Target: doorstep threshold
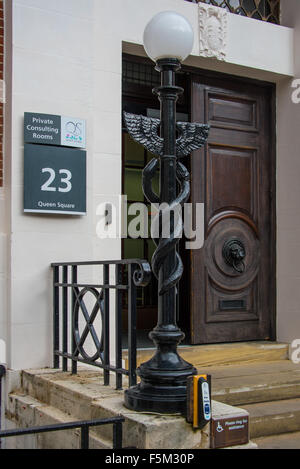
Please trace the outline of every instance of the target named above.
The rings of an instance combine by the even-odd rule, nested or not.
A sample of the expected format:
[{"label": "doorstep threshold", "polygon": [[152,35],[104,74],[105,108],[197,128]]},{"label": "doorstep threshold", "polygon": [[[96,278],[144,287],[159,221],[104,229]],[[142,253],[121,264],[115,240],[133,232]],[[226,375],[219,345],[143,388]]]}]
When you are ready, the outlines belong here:
[{"label": "doorstep threshold", "polygon": [[[226,343],[202,345],[182,345],[178,347],[179,353],[183,359],[191,363],[195,366],[208,366],[227,365],[243,363],[251,363],[282,360],[288,360],[289,356],[289,344],[265,341],[244,342]],[[153,353],[157,348],[137,348],[137,361],[138,365],[152,358]],[[123,349],[123,360],[128,361],[128,350]]]}]

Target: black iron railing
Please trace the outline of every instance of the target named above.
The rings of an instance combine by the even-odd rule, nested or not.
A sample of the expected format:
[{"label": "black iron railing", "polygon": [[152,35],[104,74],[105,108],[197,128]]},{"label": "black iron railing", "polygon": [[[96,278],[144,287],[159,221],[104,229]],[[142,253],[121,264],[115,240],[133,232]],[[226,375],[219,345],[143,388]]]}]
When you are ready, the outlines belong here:
[{"label": "black iron railing", "polygon": [[223,8],[232,13],[264,21],[273,23],[278,24],[280,23],[280,0],[184,0],[194,3],[204,3],[215,6]]},{"label": "black iron railing", "polygon": [[49,425],[20,429],[0,431],[0,442],[2,438],[14,437],[52,432],[59,431],[70,430],[80,428],[81,430],[81,449],[89,449],[89,428],[99,426],[111,424],[113,425],[113,449],[122,449],[122,425],[125,420],[125,417],[113,417],[111,418],[94,420],[70,422],[66,423]]},{"label": "black iron railing", "polygon": [[[116,388],[121,390],[123,374],[129,377],[129,386],[136,385],[136,320],[137,308],[136,303],[137,287],[147,285],[151,277],[151,268],[147,261],[134,259],[117,261],[56,263],[52,264],[53,272],[53,328],[54,350],[54,368],[60,368],[61,357],[63,371],[68,371],[68,360],[72,362],[72,373],[77,374],[77,363],[80,362],[103,369],[104,385],[110,385],[110,373],[114,372],[116,376]],[[123,294],[127,294],[128,312],[128,370],[122,367],[122,298]],[[111,321],[114,321],[115,357],[111,359],[110,337],[111,333]],[[86,277],[92,277],[94,281],[86,281]]]},{"label": "black iron railing", "polygon": [[[1,432],[2,424],[2,414],[3,416],[2,410],[2,406],[3,402],[2,397],[2,379],[5,375],[6,373],[6,369],[4,365],[0,365],[0,430]],[[0,450],[1,448],[1,438],[0,440]]]}]

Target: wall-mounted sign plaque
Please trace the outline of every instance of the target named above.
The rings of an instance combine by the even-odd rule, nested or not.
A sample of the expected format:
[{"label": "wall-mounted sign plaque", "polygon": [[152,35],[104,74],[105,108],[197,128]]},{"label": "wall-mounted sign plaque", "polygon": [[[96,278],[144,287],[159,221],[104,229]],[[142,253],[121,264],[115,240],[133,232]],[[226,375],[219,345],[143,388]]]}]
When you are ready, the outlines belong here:
[{"label": "wall-mounted sign plaque", "polygon": [[25,144],[24,155],[24,211],[28,213],[45,213],[75,215],[86,215],[86,151],[78,149],[29,144]]},{"label": "wall-mounted sign plaque", "polygon": [[86,148],[86,120],[70,117],[55,115],[35,113],[24,113],[24,143],[35,143],[49,145],[58,145],[79,148]]},{"label": "wall-mounted sign plaque", "polygon": [[249,419],[248,415],[237,415],[235,416],[229,416],[226,418],[220,418],[212,417],[211,424],[211,448],[218,448],[227,447],[246,444],[249,442]]}]

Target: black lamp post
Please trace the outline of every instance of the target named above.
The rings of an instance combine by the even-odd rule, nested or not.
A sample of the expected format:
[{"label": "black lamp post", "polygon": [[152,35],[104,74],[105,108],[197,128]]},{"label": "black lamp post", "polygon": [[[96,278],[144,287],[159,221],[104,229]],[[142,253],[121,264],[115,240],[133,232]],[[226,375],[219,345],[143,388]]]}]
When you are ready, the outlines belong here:
[{"label": "black lamp post", "polygon": [[[176,246],[182,234],[182,220],[179,209],[188,199],[190,192],[190,180],[188,171],[179,160],[204,144],[208,135],[208,126],[194,123],[176,123],[176,102],[183,89],[175,86],[175,73],[181,68],[181,62],[190,54],[193,44],[193,31],[188,21],[183,17],[174,12],[168,11],[157,14],[147,26],[144,33],[144,46],[147,53],[156,63],[156,69],[161,75],[161,86],[153,91],[158,95],[161,105],[161,119],[156,119],[125,113],[125,122],[130,135],[158,157],[150,161],[143,171],[143,187],[144,193],[149,202],[163,204],[155,221],[159,224],[159,236],[155,241],[157,248],[152,259],[152,269],[158,280],[158,324],[149,335],[157,347],[155,355],[147,362],[142,364],[137,371],[142,381],[137,385],[125,391],[125,405],[129,408],[138,411],[149,411],[163,413],[186,413],[186,385],[188,377],[197,373],[196,369],[179,356],[177,346],[184,339],[184,334],[176,325],[176,303],[177,285],[183,273],[182,261],[176,250]],[[158,167],[160,168],[160,194],[156,194],[152,188],[152,180]],[[169,237],[163,237],[165,215],[169,216]],[[176,139],[176,130],[181,135]]]}]

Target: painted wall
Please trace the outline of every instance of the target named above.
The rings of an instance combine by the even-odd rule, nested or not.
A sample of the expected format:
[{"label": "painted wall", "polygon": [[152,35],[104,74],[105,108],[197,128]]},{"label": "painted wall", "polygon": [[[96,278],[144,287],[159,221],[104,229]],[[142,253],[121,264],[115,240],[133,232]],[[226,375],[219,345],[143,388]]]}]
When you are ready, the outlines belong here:
[{"label": "painted wall", "polygon": [[[98,45],[109,44],[96,32],[95,21],[96,14],[94,1],[69,0],[49,2],[45,0],[29,1],[12,1],[13,34],[12,41],[13,71],[12,75],[11,178],[8,190],[11,201],[10,248],[11,261],[8,354],[9,367],[16,369],[52,365],[52,323],[51,262],[62,261],[104,260],[110,258],[120,258],[120,242],[112,240],[100,241],[96,235],[96,208],[99,202],[121,192],[121,147],[120,124],[121,75],[112,70],[106,60],[98,60]],[[24,215],[22,210],[23,198],[23,115],[25,111],[74,116],[87,119],[87,217],[80,217]],[[119,51],[118,62],[122,59]],[[106,92],[111,88],[113,93]]]},{"label": "painted wall", "polygon": [[[142,37],[145,24],[159,11],[173,9],[185,15],[193,25],[195,33],[195,43],[189,63],[214,70],[276,81],[293,74],[293,31],[289,28],[266,24],[229,14],[229,32],[227,46],[227,61],[223,62],[199,57],[198,25],[197,5],[179,0],[114,0],[113,9],[111,0],[6,0],[8,15],[11,7],[13,29],[11,50],[7,52],[12,58],[11,96],[12,100],[11,118],[6,127],[7,154],[7,178],[5,185],[6,205],[8,209],[7,228],[9,236],[9,252],[11,270],[8,285],[8,350],[9,367],[16,369],[51,365],[52,339],[52,321],[51,262],[120,258],[120,240],[99,240],[96,235],[96,209],[99,202],[113,200],[121,191],[121,78],[122,50],[143,54]],[[86,217],[75,218],[52,216],[24,215],[22,210],[23,196],[23,115],[25,111],[69,115],[87,119],[88,181],[88,213]]]},{"label": "painted wall", "polygon": [[[278,297],[277,306],[277,320],[278,340],[289,342],[300,337],[300,275],[299,271],[300,259],[300,186],[299,182],[300,174],[300,105],[292,102],[292,92],[297,90],[291,87],[294,79],[300,78],[300,5],[298,0],[289,0],[289,2],[282,2],[282,23],[295,30],[294,42],[295,52],[294,50],[295,65],[294,78],[281,80],[277,88],[277,135],[278,139],[277,156],[277,280],[277,293]],[[297,88],[300,88],[300,80]],[[298,96],[300,99],[300,90]]]}]

